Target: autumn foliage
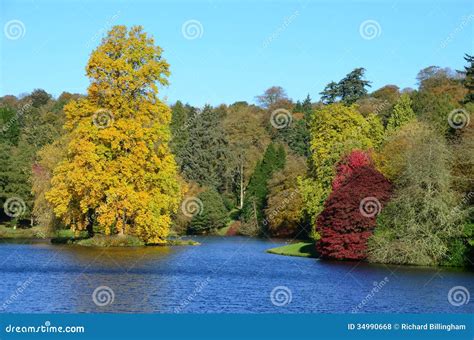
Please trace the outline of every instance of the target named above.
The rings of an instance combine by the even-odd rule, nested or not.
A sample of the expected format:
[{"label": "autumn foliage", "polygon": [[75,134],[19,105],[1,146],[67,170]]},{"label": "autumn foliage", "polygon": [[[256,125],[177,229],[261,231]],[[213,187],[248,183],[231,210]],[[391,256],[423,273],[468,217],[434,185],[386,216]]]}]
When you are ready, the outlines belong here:
[{"label": "autumn foliage", "polygon": [[391,184],[383,175],[374,168],[369,156],[362,152],[354,151],[338,165],[336,178],[334,182],[334,189],[326,201],[322,212],[317,219],[317,230],[321,236],[317,248],[322,257],[328,258],[354,260],[366,259],[367,253],[367,240],[372,235],[376,222],[376,216],[390,197],[391,191]]}]

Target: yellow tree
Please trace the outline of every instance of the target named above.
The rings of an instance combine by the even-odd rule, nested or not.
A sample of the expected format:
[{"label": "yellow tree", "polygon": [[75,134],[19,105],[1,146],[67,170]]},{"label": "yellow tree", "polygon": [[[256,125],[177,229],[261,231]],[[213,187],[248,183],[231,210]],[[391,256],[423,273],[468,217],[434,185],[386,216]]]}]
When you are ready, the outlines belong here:
[{"label": "yellow tree", "polygon": [[66,158],[55,169],[51,188],[46,197],[53,205],[55,214],[75,230],[90,229],[93,223],[105,234],[127,234],[137,236],[149,243],[163,243],[168,234],[172,214],[176,211],[182,196],[174,158],[169,149],[171,110],[157,98],[158,90],[157,84],[166,85],[169,74],[169,64],[161,57],[162,49],[154,44],[154,40],[143,32],[140,26],[128,29],[124,26],[114,26],[98,48],[92,52],[86,70],[91,82],[87,97],[69,103],[65,108],[67,120],[65,125],[70,135]]}]

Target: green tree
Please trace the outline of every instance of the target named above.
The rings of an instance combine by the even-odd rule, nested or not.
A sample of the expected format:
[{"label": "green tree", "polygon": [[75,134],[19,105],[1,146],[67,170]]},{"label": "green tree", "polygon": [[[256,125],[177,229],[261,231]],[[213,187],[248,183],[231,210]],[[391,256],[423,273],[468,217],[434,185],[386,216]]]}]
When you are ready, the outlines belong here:
[{"label": "green tree", "polygon": [[183,152],[188,143],[189,139],[189,124],[192,124],[189,120],[189,116],[194,114],[189,111],[191,111],[191,107],[183,105],[181,101],[178,101],[171,107],[172,111],[172,116],[170,126],[172,137],[170,143],[170,147],[173,153],[180,168],[182,167],[182,163]]},{"label": "green tree", "polygon": [[207,234],[215,232],[217,230],[226,226],[228,219],[228,212],[225,206],[221,195],[213,189],[209,189],[197,195],[202,203],[202,211],[194,216],[189,227],[188,232],[192,234]]},{"label": "green tree", "polygon": [[263,211],[266,206],[266,201],[268,193],[268,183],[274,171],[281,169],[285,166],[286,153],[282,145],[275,146],[272,142],[267,148],[261,162],[258,162],[251,177],[247,188],[246,199],[242,211],[242,220],[248,227],[249,233],[254,233],[258,234],[266,231],[261,229],[263,220]]},{"label": "green tree", "polygon": [[365,68],[356,68],[344,77],[339,83],[337,87],[339,90],[339,95],[343,103],[347,105],[350,105],[354,103],[359,99],[366,96],[368,92],[366,87],[371,87],[370,82],[364,79]]},{"label": "green tree", "polygon": [[203,186],[213,187],[220,192],[225,189],[229,180],[228,147],[228,143],[222,123],[223,117],[221,112],[208,105],[200,112],[196,112],[194,116],[190,117],[189,138],[186,146],[182,153],[182,174],[188,180],[193,181]]},{"label": "green tree", "polygon": [[393,198],[384,208],[378,219],[378,225],[372,238],[369,243],[369,259],[373,262],[420,265],[438,265],[447,260],[452,242],[463,235],[462,212],[456,209],[460,202],[450,187],[452,182],[450,171],[451,156],[443,137],[423,123],[414,122],[403,126],[393,139],[395,143],[398,137],[404,139],[406,147],[400,150],[401,155],[390,155],[389,159],[402,164],[401,170],[394,180],[396,189]]},{"label": "green tree", "polygon": [[466,53],[464,58],[468,65],[464,67],[464,71],[459,72],[464,75],[464,78],[462,82],[464,86],[467,90],[468,91],[463,100],[464,103],[474,103],[474,56],[467,54]]},{"label": "green tree", "polygon": [[340,96],[341,95],[341,91],[339,87],[339,84],[333,81],[331,81],[331,82],[327,84],[322,92],[320,92],[321,97],[321,101],[325,104],[332,104],[336,102]]},{"label": "green tree", "polygon": [[392,132],[398,129],[405,124],[417,118],[412,108],[412,102],[408,94],[402,94],[395,104],[391,115],[388,120],[387,129],[388,131]]}]

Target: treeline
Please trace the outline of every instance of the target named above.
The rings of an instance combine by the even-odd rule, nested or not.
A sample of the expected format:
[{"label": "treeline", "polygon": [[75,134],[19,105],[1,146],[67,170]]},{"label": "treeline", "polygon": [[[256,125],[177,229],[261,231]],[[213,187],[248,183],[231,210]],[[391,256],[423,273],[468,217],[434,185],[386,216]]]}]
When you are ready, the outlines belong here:
[{"label": "treeline", "polygon": [[256,98],[256,105],[245,102],[199,108],[177,101],[170,109],[157,99],[157,84],[167,85],[168,65],[161,57],[161,50],[138,26],[129,30],[117,25],[92,54],[86,71],[91,81],[87,96],[64,93],[56,100],[41,89],[20,97],[6,96],[1,98],[1,140],[0,199],[5,208],[2,219],[11,224],[47,225],[54,229],[69,228],[110,235],[121,234],[134,235],[150,243],[162,243],[170,235],[219,233],[315,239],[320,256],[339,259],[368,259],[375,262],[429,265],[463,265],[471,261],[474,243],[473,204],[473,124],[469,122],[474,106],[474,58],[466,55],[466,69],[457,71],[433,66],[420,70],[417,89],[402,89],[390,84],[369,93],[371,82],[365,79],[363,68],[357,68],[339,81],[330,82],[321,93],[321,101],[315,102],[309,96],[295,102],[277,85]]}]

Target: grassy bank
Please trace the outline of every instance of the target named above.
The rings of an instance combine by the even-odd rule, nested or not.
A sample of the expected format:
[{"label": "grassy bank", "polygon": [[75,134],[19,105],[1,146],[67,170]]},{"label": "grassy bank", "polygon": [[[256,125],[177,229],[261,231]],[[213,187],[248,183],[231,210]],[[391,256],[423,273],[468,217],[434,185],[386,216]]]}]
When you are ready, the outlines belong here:
[{"label": "grassy bank", "polygon": [[19,239],[24,238],[28,239],[46,238],[50,236],[49,231],[44,227],[20,228],[7,227],[3,225],[0,225],[0,239]]},{"label": "grassy bank", "polygon": [[315,248],[315,244],[312,242],[298,242],[283,246],[270,249],[267,250],[268,253],[280,255],[291,256],[303,257],[316,258],[319,256],[318,255]]}]

